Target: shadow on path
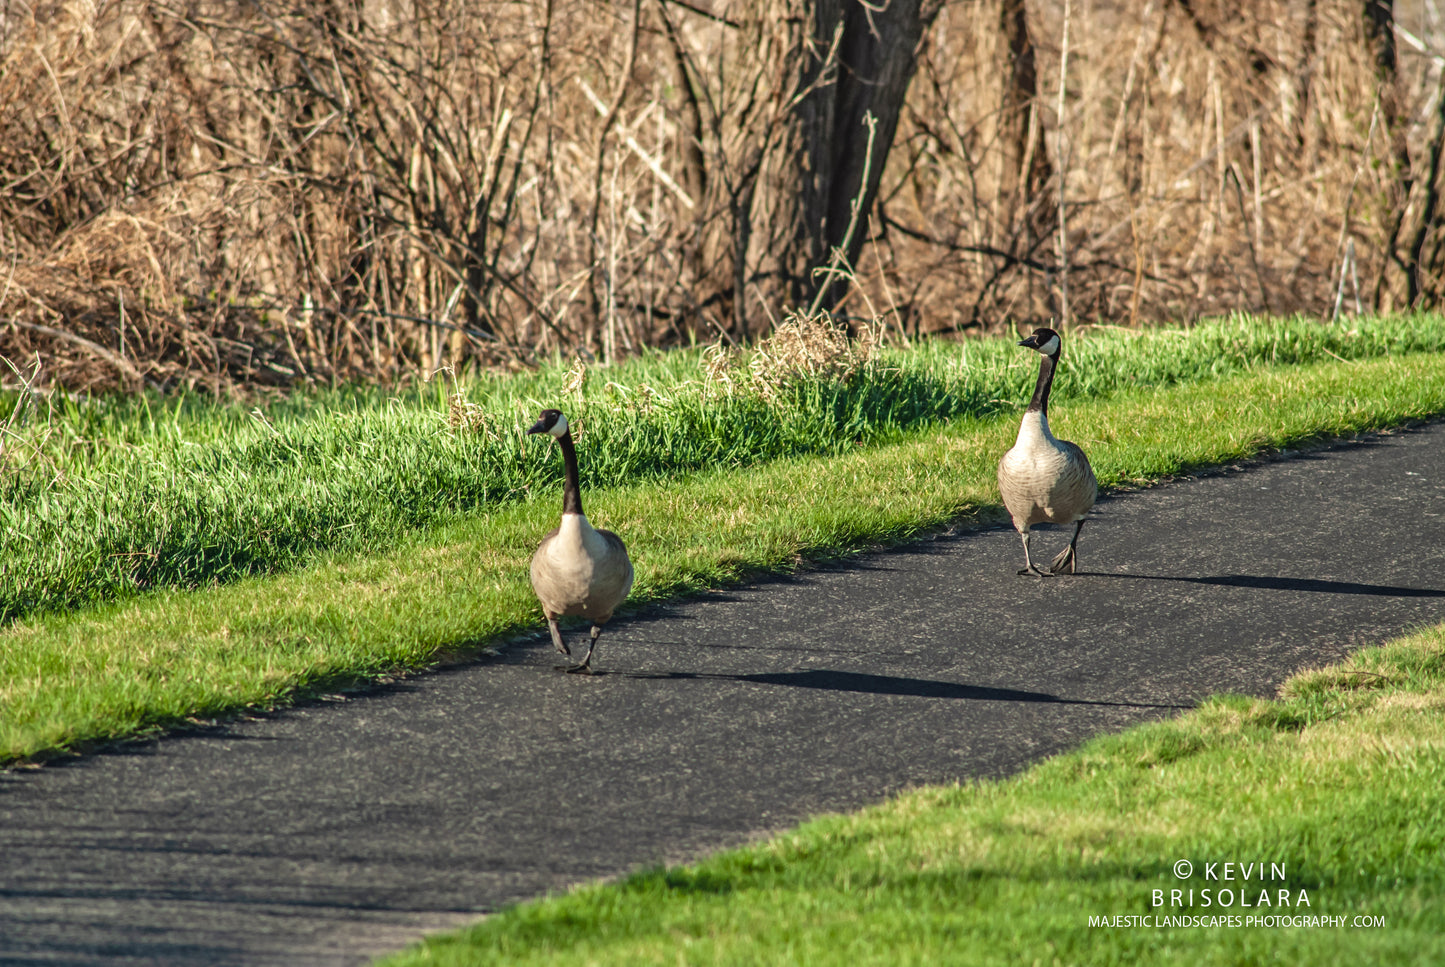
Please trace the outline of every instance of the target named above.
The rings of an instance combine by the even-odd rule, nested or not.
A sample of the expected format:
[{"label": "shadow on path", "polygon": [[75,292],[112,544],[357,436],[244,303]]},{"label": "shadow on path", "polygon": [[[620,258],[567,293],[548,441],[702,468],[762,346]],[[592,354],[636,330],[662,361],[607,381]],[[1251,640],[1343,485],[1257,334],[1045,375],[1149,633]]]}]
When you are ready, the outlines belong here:
[{"label": "shadow on path", "polygon": [[1200,577],[1192,577],[1094,572],[1080,572],[1078,576],[1131,580],[1144,580],[1191,583],[1208,585],[1322,593],[1424,598],[1445,597],[1445,590],[1381,585],[1313,579],[1235,574]]},{"label": "shadow on path", "polygon": [[793,672],[734,675],[683,672],[652,674],[639,673],[626,676],[635,679],[692,680],[716,680],[855,693],[981,701],[1024,702],[1162,709],[1190,709],[1193,705],[1139,702],[1114,702],[1064,698],[1046,693],[971,685],[933,680],[817,669]]}]

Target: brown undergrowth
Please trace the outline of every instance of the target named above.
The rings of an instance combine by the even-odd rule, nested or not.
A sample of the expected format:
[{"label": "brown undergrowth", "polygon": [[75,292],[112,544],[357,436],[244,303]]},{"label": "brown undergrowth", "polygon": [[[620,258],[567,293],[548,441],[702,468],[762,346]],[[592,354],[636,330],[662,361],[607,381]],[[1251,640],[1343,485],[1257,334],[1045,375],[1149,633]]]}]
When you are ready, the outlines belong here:
[{"label": "brown undergrowth", "polygon": [[[0,352],[27,373],[42,360],[38,386],[205,389],[405,376],[473,365],[527,365],[557,352],[610,360],[651,345],[754,339],[793,326],[770,253],[778,237],[769,173],[778,163],[776,98],[801,95],[775,77],[780,49],[766,19],[778,5],[722,0],[576,3],[440,0],[0,0]],[[1394,4],[1397,73],[1382,87],[1361,2],[1264,0],[1244,7],[1204,0],[952,0],[925,5],[931,15],[849,292],[834,314],[859,334],[858,319],[882,319],[877,335],[997,328],[1040,321],[1140,323],[1238,310],[1328,315],[1419,301],[1399,268],[1434,237],[1431,167],[1440,151],[1434,7],[1412,0]]]}]

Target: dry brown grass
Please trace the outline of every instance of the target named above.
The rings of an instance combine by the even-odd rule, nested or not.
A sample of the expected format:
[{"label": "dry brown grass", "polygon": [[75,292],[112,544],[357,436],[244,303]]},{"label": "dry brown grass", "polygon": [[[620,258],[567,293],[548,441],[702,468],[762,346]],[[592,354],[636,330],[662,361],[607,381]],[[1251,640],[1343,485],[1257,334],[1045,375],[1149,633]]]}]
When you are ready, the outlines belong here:
[{"label": "dry brown grass", "polygon": [[[407,375],[475,363],[525,365],[554,351],[610,358],[650,344],[761,336],[788,307],[776,283],[778,152],[772,132],[793,84],[778,66],[781,48],[745,1],[559,3],[554,0],[0,0],[0,353],[27,369],[42,357],[42,382],[72,386],[225,386]],[[927,37],[844,314],[925,332],[1058,318],[1066,269],[1070,320],[1133,323],[1244,310],[1330,314],[1353,268],[1364,307],[1399,305],[1402,285],[1386,271],[1394,180],[1356,2],[1077,0],[1071,5],[1069,79],[1062,126],[1056,113],[1062,1],[1028,0],[1026,22],[1035,50],[1036,97],[1022,101],[1010,87],[999,25],[1005,0],[947,2]],[[1420,194],[1439,68],[1402,43],[1402,111]],[[1395,15],[1426,41],[1442,32],[1424,0],[1400,1]],[[1067,261],[1058,249],[1056,172],[1066,171]]]},{"label": "dry brown grass", "polygon": [[[664,83],[640,63],[605,140],[590,97],[606,86],[628,26],[610,8],[563,4],[404,0],[262,2],[98,0],[93,2],[5,4],[0,89],[0,236],[10,272],[1,307],[0,350],[13,357],[61,357],[49,375],[68,385],[136,380],[120,359],[161,385],[394,376],[467,359],[516,360],[576,343],[616,353],[658,339],[668,291],[680,287],[664,262],[677,233],[668,222],[678,194],[661,192],[677,133],[660,101]],[[593,248],[582,230],[594,206],[606,272],[601,318],[587,311],[596,276],[585,264]],[[595,192],[594,140],[606,148],[600,194]],[[62,346],[35,325],[64,329],[80,339]]]},{"label": "dry brown grass", "polygon": [[[1363,43],[1359,3],[1333,1],[1236,4],[1198,0],[1186,6],[1173,0],[1073,3],[1068,98],[1062,139],[1068,155],[1066,191],[1072,320],[1125,322],[1193,318],[1236,310],[1330,315],[1348,242],[1353,241],[1363,302],[1370,307],[1384,264],[1391,172],[1389,147],[1375,110],[1375,87]],[[1001,0],[948,5],[928,40],[890,167],[881,257],[913,325],[923,329],[986,325],[1007,316],[1027,320],[1060,316],[1058,243],[1051,220],[1031,220],[1028,198],[1010,197],[1004,189],[1019,182],[1000,167],[1012,157],[1001,139],[1004,86],[996,40]],[[1053,171],[1060,170],[1056,98],[1062,2],[1030,2],[1029,27],[1037,49],[1039,95],[1032,112]],[[1403,42],[1398,46],[1412,154],[1422,156],[1438,69]],[[1424,3],[1399,2],[1395,14],[1415,35],[1441,36]],[[1400,301],[1388,279],[1381,294],[1382,308]]]},{"label": "dry brown grass", "polygon": [[868,365],[881,338],[879,325],[858,325],[856,336],[850,335],[848,328],[825,313],[790,312],[774,326],[772,332],[758,343],[747,363],[753,384],[768,398],[795,381],[815,382],[822,381],[846,382]]}]

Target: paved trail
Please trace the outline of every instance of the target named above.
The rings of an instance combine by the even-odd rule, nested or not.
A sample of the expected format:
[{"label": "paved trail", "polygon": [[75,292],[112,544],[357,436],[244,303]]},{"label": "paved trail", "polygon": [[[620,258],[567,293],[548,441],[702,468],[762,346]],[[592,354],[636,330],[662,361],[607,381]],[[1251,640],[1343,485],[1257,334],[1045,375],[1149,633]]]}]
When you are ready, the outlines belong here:
[{"label": "paved trail", "polygon": [[[321,702],[198,735],[179,736],[38,770],[0,773],[0,964],[154,965],[354,964],[513,901],[648,864],[697,857],[825,811],[851,809],[915,784],[1006,774],[1095,734],[1174,713],[1219,690],[1268,695],[1287,674],[1426,622],[1445,621],[1445,423],[1420,430],[1102,501],[1081,542],[1082,576],[1041,581],[1014,576],[1023,555],[1011,529],[939,538],[829,569],[712,595],[615,624],[601,641],[594,678],[556,674],[546,641],[345,701]],[[1054,528],[1035,541],[1045,561],[1068,535]]]}]

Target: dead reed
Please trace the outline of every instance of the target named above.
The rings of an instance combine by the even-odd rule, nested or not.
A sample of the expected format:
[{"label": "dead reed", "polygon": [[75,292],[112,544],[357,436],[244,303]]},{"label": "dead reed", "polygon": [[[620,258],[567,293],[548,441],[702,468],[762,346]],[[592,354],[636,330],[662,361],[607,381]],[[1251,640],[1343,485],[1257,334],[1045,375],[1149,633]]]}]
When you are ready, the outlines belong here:
[{"label": "dead reed", "polygon": [[[391,378],[471,365],[526,366],[558,352],[611,360],[650,345],[752,339],[799,324],[782,279],[807,268],[779,262],[797,171],[778,120],[812,89],[832,82],[835,51],[821,50],[813,73],[788,66],[799,39],[779,33],[777,3],[502,0],[0,0],[0,353],[26,373],[41,359],[37,386],[205,388]],[[1432,304],[1445,285],[1430,273],[1439,227],[1441,23],[1426,0],[1396,2],[1397,77],[1381,82],[1362,0],[1267,0],[1245,5],[1195,0],[1073,0],[1064,70],[1064,0],[953,0],[925,5],[930,20],[849,290],[834,315],[846,324],[877,317],[908,335],[1066,318],[1070,322],[1137,323],[1245,311],[1317,313]]]}]

